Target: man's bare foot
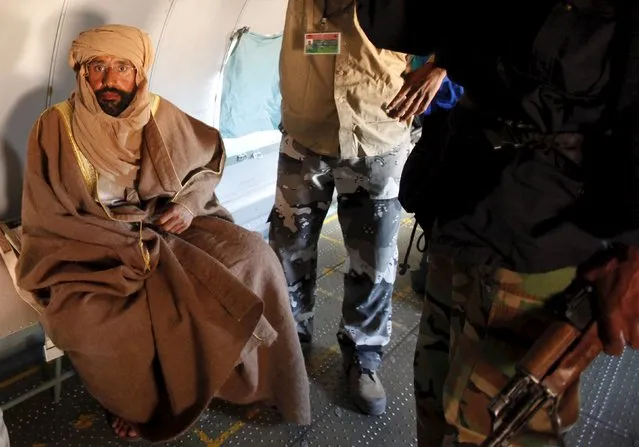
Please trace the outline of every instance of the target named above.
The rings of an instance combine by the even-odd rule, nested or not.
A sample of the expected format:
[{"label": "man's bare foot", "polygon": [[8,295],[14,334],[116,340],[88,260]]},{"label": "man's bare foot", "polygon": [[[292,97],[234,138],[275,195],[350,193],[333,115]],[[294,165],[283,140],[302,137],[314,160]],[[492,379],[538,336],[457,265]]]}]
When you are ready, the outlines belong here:
[{"label": "man's bare foot", "polygon": [[111,425],[113,429],[117,436],[123,439],[128,440],[135,440],[139,438],[139,435],[134,425],[114,415],[111,415]]}]

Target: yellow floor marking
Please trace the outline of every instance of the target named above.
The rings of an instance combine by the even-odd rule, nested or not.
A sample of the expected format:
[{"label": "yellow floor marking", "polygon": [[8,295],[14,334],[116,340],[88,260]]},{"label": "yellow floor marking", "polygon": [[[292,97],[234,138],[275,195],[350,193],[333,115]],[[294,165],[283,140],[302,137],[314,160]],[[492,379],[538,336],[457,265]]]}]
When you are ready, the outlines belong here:
[{"label": "yellow floor marking", "polygon": [[28,369],[12,377],[0,382],[0,389],[5,388],[16,383],[21,380],[32,375],[41,370],[41,367],[37,366]]},{"label": "yellow floor marking", "polygon": [[239,431],[246,425],[246,421],[251,420],[259,414],[261,410],[255,408],[248,411],[245,417],[246,420],[238,421],[231,425],[227,430],[222,433],[215,439],[211,439],[206,433],[201,430],[197,430],[195,431],[201,441],[205,443],[206,447],[221,447],[231,436]]},{"label": "yellow floor marking", "polygon": [[324,224],[329,224],[336,220],[338,218],[338,214],[336,213],[332,215],[325,219]]},{"label": "yellow floor marking", "polygon": [[78,430],[85,430],[91,428],[98,417],[94,414],[81,414],[78,419],[72,423],[73,427]]},{"label": "yellow floor marking", "polygon": [[322,233],[320,236],[322,240],[323,239],[329,241],[329,242],[334,243],[338,245],[342,245],[345,243],[341,240],[340,240],[327,236]]},{"label": "yellow floor marking", "polygon": [[338,264],[331,267],[324,268],[322,271],[321,277],[327,276],[336,272],[340,270],[342,267],[345,261],[343,261]]}]

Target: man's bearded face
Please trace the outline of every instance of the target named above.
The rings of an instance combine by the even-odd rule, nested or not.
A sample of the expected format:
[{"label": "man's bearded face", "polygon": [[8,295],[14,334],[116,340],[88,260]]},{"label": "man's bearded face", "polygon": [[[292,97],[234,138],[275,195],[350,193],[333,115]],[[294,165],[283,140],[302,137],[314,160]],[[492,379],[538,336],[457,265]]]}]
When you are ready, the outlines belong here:
[{"label": "man's bearded face", "polygon": [[96,96],[98,102],[103,111],[110,116],[117,117],[129,106],[135,95],[136,89],[136,77],[137,71],[130,61],[110,56],[102,56],[91,60],[87,65],[87,79]]}]

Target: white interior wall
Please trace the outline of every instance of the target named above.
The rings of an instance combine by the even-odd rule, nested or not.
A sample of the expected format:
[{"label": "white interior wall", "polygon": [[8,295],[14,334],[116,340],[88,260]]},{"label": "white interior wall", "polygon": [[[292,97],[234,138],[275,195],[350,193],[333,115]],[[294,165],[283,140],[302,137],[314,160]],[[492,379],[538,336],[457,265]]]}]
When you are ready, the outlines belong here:
[{"label": "white interior wall", "polygon": [[[105,23],[123,23],[140,27],[151,35],[158,55],[151,76],[151,88],[194,116],[212,125],[216,115],[215,99],[220,86],[220,70],[230,35],[237,27],[248,26],[256,33],[271,34],[282,32],[287,0],[0,0],[0,116],[0,218],[19,216],[22,178],[27,137],[31,127],[45,107],[66,98],[74,86],[74,76],[67,64],[67,54],[71,41],[82,30]],[[227,149],[233,154],[270,144],[276,136],[273,132],[227,142]]]}]

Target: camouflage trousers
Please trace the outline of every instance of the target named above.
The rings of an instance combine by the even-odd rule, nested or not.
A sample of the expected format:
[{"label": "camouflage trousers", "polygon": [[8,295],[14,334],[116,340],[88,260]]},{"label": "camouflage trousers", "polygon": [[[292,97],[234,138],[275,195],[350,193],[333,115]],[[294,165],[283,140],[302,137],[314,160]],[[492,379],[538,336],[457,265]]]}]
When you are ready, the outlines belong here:
[{"label": "camouflage trousers", "polygon": [[342,159],[320,156],[305,148],[285,134],[282,141],[278,170],[276,201],[270,220],[270,243],[281,261],[288,283],[291,305],[301,339],[312,336],[317,274],[318,242],[323,223],[330,206],[334,191],[337,191],[338,215],[348,256],[348,272],[344,277],[344,294],[340,327],[338,337],[345,357],[356,353],[363,368],[376,370],[381,362],[382,347],[388,344],[391,334],[391,301],[398,260],[397,238],[402,212],[398,199],[399,179],[410,148],[410,142],[385,155],[352,159]]},{"label": "camouflage trousers", "polygon": [[[514,366],[552,320],[544,305],[548,298],[566,288],[574,277],[575,269],[569,268],[542,274],[520,274],[501,269],[465,265],[441,256],[430,255],[424,310],[422,314],[414,365],[419,447],[466,446],[479,445],[490,431],[491,421],[487,408],[490,401],[514,374]],[[553,428],[548,411],[542,409],[512,445],[533,447],[561,445],[559,437]],[[573,425],[578,417],[579,405],[578,385],[566,392],[560,401],[559,412],[563,427]]]}]

